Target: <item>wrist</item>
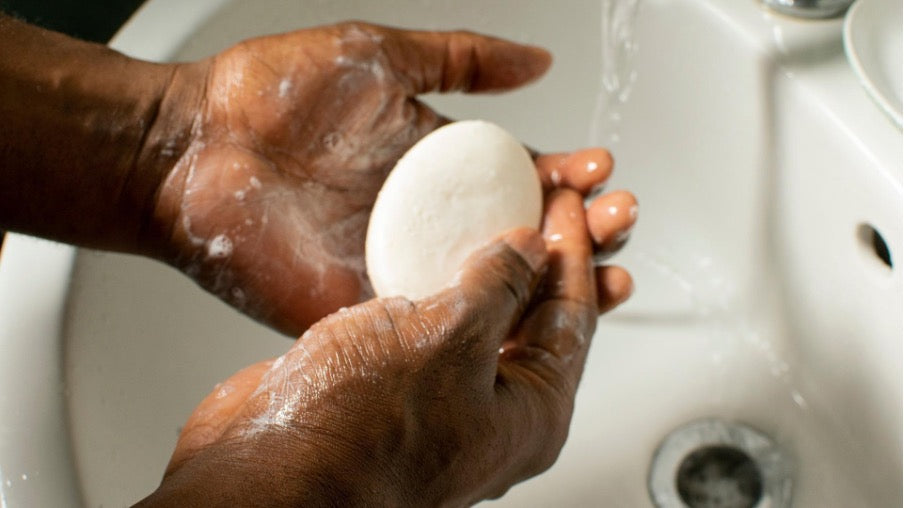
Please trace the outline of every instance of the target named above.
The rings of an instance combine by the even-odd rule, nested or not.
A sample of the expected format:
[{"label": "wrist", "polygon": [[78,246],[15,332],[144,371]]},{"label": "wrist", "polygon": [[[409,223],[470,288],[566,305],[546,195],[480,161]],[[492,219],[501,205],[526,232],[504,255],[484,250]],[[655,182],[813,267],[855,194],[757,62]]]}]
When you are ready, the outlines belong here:
[{"label": "wrist", "polygon": [[132,207],[139,211],[136,233],[136,252],[160,259],[173,248],[165,243],[172,237],[173,222],[178,215],[178,199],[165,198],[161,195],[167,187],[166,181],[178,164],[189,164],[189,149],[197,139],[205,113],[205,96],[209,67],[207,59],[193,63],[171,64],[169,78],[162,90],[156,108],[148,114],[148,122],[132,166],[129,170],[139,184],[134,187],[133,193],[125,207]]},{"label": "wrist", "polygon": [[90,247],[137,252],[147,206],[159,185],[159,169],[143,164],[142,150],[160,129],[159,123],[169,121],[165,100],[180,66],[146,62],[130,58],[103,46],[73,39],[64,35],[35,27],[0,14],[0,82],[0,175],[0,227]]},{"label": "wrist", "polygon": [[329,431],[312,432],[303,436],[287,429],[281,431],[271,428],[256,435],[242,437],[228,433],[222,441],[205,448],[175,466],[171,464],[158,489],[136,506],[143,507],[180,506],[268,506],[272,507],[323,506],[411,506],[434,505],[413,490],[403,493],[396,483],[389,464],[378,464],[368,452]]},{"label": "wrist", "polygon": [[414,502],[401,503],[387,492],[385,486],[373,485],[368,489],[358,484],[360,479],[352,470],[341,476],[325,470],[316,460],[308,460],[304,470],[291,466],[304,459],[298,452],[283,461],[273,462],[280,453],[237,453],[231,456],[223,456],[219,450],[208,449],[191,459],[174,471],[170,471],[153,493],[135,505],[139,508],[191,506],[266,506],[275,508],[337,506],[416,506]]}]

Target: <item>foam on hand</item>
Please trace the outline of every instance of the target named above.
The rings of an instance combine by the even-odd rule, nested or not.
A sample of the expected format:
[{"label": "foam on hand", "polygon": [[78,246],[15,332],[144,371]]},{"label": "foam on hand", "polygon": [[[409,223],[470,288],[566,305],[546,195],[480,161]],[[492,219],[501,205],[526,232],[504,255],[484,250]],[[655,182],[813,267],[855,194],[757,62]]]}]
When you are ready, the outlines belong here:
[{"label": "foam on hand", "polygon": [[378,195],[371,216],[366,239],[366,264],[369,277],[378,296],[404,296],[410,299],[417,299],[439,291],[451,282],[469,254],[503,232],[518,227],[538,228],[542,212],[542,189],[532,159],[520,142],[499,126],[479,119],[452,123],[435,130],[417,143],[398,161]]}]

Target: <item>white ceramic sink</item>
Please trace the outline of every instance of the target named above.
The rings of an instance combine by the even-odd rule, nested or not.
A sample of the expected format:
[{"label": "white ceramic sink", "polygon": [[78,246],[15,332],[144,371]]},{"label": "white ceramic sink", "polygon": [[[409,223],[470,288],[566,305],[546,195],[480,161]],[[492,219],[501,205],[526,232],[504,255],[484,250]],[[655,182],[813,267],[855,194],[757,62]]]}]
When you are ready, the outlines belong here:
[{"label": "white ceramic sink", "polygon": [[[902,501],[902,134],[873,105],[847,65],[841,43],[841,21],[802,22],[770,14],[752,0],[644,0],[637,19],[636,84],[622,113],[614,187],[629,187],[640,199],[641,217],[630,244],[616,260],[634,273],[637,291],[630,302],[601,320],[581,387],[570,437],[557,464],[544,475],[511,489],[499,506],[649,507],[648,472],[659,443],[674,429],[704,417],[742,422],[768,435],[791,463],[794,507],[900,506]],[[284,352],[291,342],[230,310],[170,268],[144,259],[79,250],[11,234],[0,257],[0,506],[121,506],[135,501],[155,489],[183,421],[213,385],[243,365]],[[599,90],[600,1],[486,0],[297,1],[151,0],[115,39],[114,46],[129,54],[155,60],[197,58],[250,36],[353,18],[408,27],[473,29],[542,45],[554,51],[556,62],[550,74],[536,86],[505,96],[430,98],[444,113],[457,118],[485,118],[504,125],[534,147],[558,151],[603,141],[589,137]],[[883,260],[872,230],[883,237],[892,269]]]}]

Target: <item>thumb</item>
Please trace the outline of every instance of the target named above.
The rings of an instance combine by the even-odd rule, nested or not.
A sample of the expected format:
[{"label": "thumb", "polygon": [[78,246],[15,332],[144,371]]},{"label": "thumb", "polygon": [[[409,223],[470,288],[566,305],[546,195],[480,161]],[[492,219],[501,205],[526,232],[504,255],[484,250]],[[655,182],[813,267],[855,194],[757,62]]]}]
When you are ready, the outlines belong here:
[{"label": "thumb", "polygon": [[435,91],[444,92],[454,91],[475,92],[503,91],[521,86],[542,76],[552,63],[551,53],[539,47],[523,45],[501,39],[465,31],[443,32],[421,31],[411,31],[386,28],[394,36],[385,38],[383,46],[398,77],[406,87],[409,96]]},{"label": "thumb", "polygon": [[495,352],[520,319],[531,299],[547,260],[547,252],[542,238],[537,231],[525,227],[507,232],[468,257],[452,286],[437,295],[432,303],[450,312],[450,325],[466,332],[465,336],[486,345],[487,349]]}]

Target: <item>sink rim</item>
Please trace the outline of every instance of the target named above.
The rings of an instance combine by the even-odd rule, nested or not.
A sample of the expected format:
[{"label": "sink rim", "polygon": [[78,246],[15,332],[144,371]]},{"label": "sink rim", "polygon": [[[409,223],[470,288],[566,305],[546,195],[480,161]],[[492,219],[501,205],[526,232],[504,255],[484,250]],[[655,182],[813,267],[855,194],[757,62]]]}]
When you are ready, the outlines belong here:
[{"label": "sink rim", "polygon": [[[0,352],[0,387],[34,386],[27,399],[42,398],[38,403],[28,403],[13,390],[0,389],[0,414],[15,416],[19,428],[11,428],[0,442],[0,499],[3,505],[44,506],[80,506],[82,502],[81,484],[74,459],[65,397],[60,343],[65,322],[66,306],[77,247],[7,231],[0,254]],[[152,61],[165,61],[171,58],[198,25],[230,0],[195,0],[189,3],[178,0],[146,1],[121,28],[109,43],[110,47],[135,58]],[[21,441],[11,442],[5,437],[14,434],[17,429],[25,441],[42,444],[21,450]],[[45,362],[59,362],[57,369],[47,369]]]}]

